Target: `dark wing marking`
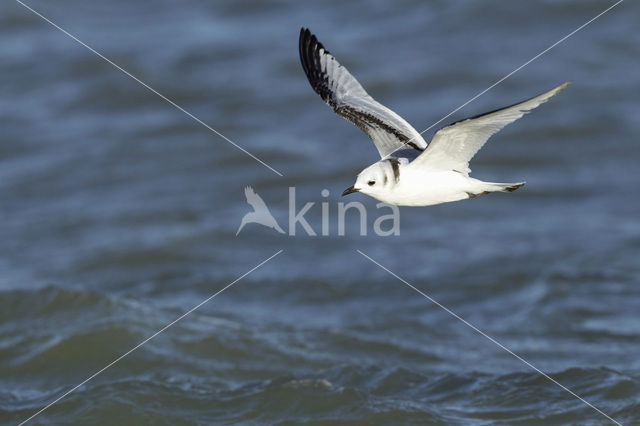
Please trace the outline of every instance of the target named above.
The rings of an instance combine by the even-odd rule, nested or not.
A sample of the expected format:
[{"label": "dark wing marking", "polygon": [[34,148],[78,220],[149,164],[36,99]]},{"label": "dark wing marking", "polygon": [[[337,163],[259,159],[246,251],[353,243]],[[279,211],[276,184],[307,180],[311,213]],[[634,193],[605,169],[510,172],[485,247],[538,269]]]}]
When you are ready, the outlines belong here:
[{"label": "dark wing marking", "polygon": [[372,139],[382,158],[386,157],[399,149],[410,147],[420,151],[424,150],[427,145],[421,135],[410,125],[398,115],[373,99],[353,76],[332,56],[309,30],[303,28],[300,33],[299,50],[302,66],[312,87],[337,114],[354,124],[362,130]]}]

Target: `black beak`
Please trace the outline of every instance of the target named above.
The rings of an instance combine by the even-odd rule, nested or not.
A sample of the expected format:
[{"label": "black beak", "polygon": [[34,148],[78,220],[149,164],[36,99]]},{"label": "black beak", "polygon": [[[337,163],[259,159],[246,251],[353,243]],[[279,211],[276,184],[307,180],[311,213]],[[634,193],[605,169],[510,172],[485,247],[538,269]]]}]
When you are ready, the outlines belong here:
[{"label": "black beak", "polygon": [[360,191],[359,189],[355,189],[354,186],[352,186],[348,188],[342,193],[342,196],[345,196],[352,193],[358,192]]}]

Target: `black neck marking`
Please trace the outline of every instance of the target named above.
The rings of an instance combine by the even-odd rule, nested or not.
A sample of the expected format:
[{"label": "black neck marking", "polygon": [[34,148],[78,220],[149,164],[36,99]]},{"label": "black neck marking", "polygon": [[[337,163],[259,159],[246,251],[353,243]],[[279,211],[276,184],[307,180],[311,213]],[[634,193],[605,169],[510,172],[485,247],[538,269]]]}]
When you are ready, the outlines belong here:
[{"label": "black neck marking", "polygon": [[398,159],[396,158],[388,158],[390,159],[385,160],[389,162],[392,168],[394,176],[394,179],[396,183],[399,181],[400,171],[400,163]]}]

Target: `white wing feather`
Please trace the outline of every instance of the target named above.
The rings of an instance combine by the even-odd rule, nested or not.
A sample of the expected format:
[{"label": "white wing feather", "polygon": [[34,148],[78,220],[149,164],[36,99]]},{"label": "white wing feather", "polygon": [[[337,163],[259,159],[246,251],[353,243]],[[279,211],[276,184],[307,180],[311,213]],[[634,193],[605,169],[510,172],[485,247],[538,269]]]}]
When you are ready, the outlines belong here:
[{"label": "white wing feather", "polygon": [[569,85],[570,81],[565,83],[545,93],[511,106],[457,122],[437,131],[426,149],[409,165],[415,167],[423,167],[435,170],[454,170],[466,174],[470,173],[469,162],[492,135],[548,100]]}]

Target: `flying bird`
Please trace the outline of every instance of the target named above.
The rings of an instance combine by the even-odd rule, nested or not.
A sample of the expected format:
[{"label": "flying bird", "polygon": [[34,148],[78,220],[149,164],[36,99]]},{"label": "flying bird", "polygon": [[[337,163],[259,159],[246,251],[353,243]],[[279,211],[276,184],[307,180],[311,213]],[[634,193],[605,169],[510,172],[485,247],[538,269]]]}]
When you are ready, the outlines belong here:
[{"label": "flying bird", "polygon": [[486,182],[470,177],[469,162],[491,136],[543,103],[569,85],[569,81],[549,91],[519,103],[459,121],[438,130],[428,144],[416,130],[401,117],[372,98],[355,78],[332,56],[309,30],[302,28],[300,32],[299,51],[302,66],[312,87],[333,110],[337,114],[363,130],[372,140],[382,159],[358,173],[355,184],[344,191],[342,196],[356,192],[361,192],[383,202],[403,206],[426,206],[472,198],[492,192],[512,192],[523,186],[525,182],[504,183]]},{"label": "flying bird", "polygon": [[253,211],[248,213],[243,217],[240,225],[236,233],[236,237],[247,223],[257,223],[270,228],[274,229],[280,233],[285,234],[284,230],[280,227],[264,202],[260,196],[253,190],[251,186],[247,186],[245,189],[245,195],[247,202],[253,209]]}]

